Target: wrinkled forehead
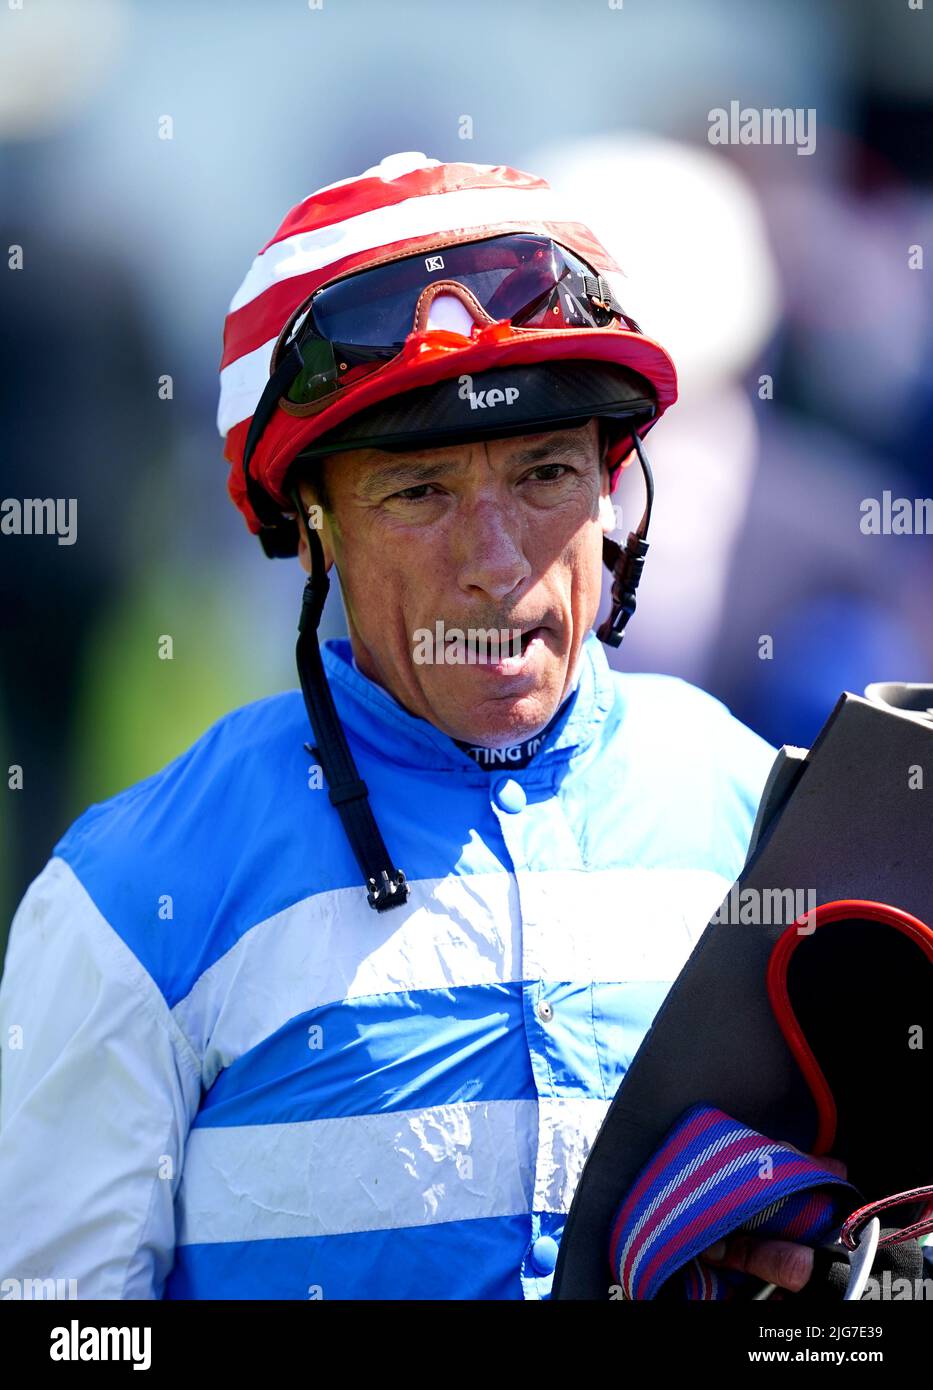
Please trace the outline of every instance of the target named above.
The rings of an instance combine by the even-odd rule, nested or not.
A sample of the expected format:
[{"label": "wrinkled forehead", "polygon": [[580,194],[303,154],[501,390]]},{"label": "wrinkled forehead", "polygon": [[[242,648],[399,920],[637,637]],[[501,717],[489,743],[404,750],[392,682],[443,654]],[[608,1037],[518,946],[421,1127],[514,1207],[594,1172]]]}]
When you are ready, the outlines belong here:
[{"label": "wrinkled forehead", "polygon": [[[335,475],[333,470],[351,467],[356,477],[430,469],[438,472],[445,469],[479,467],[489,459],[506,466],[591,456],[596,462],[599,446],[599,429],[597,420],[592,419],[573,429],[551,430],[483,441],[466,441],[456,444],[419,450],[390,451],[368,448],[330,456],[323,460],[332,480]],[[477,450],[476,443],[486,443],[487,449]]]},{"label": "wrinkled forehead", "polygon": [[308,462],[296,480],[304,495],[332,511],[340,497],[353,498],[362,503],[383,500],[390,492],[459,476],[465,478],[491,468],[505,472],[549,464],[568,463],[584,473],[606,467],[605,487],[611,487],[611,477],[605,439],[601,438],[599,421],[593,418],[580,426],[487,440],[488,450],[476,450],[476,440],[443,447],[388,451],[370,447],[337,452]]}]

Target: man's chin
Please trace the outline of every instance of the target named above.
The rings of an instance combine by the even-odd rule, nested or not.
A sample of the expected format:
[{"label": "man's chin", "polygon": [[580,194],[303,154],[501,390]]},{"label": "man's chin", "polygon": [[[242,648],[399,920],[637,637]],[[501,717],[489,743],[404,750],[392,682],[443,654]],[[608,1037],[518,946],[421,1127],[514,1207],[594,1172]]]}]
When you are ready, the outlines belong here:
[{"label": "man's chin", "polygon": [[563,673],[555,669],[548,672],[546,680],[526,673],[484,673],[477,678],[476,669],[465,667],[453,685],[445,683],[443,697],[438,699],[434,709],[445,709],[450,716],[443,721],[454,737],[463,741],[491,747],[507,746],[535,736],[552,718],[558,707],[563,686]]}]

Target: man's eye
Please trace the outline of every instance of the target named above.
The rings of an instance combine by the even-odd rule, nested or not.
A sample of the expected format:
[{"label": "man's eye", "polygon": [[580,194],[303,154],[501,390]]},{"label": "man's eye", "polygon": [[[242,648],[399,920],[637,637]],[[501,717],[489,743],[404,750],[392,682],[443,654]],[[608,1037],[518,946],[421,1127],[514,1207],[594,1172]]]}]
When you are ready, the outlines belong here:
[{"label": "man's eye", "polygon": [[392,498],[404,500],[419,501],[427,498],[433,490],[432,485],[428,484],[423,484],[419,485],[415,485],[392,494]]},{"label": "man's eye", "polygon": [[549,482],[554,482],[560,480],[567,472],[572,471],[568,465],[556,463],[550,464],[543,464],[536,467],[529,476],[542,475],[535,478],[536,481]]}]

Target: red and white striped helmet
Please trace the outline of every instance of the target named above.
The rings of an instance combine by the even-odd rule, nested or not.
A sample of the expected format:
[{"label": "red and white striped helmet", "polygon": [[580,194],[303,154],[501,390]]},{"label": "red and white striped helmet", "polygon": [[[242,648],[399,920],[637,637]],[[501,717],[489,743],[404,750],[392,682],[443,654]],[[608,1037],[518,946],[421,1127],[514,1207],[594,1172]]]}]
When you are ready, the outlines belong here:
[{"label": "red and white striped helmet", "polygon": [[[512,232],[546,236],[569,249],[607,279],[624,307],[626,282],[616,262],[586,226],[569,218],[545,179],[501,165],[442,163],[413,151],[389,156],[360,175],[320,188],[295,206],[256,257],[232,302],[225,320],[217,423],[230,465],[228,491],[254,534],[262,527],[248,499],[243,472],[243,453],[252,416],[269,378],[272,352],[286,323],[311,293],[336,278],[398,257]],[[401,352],[372,374],[325,399],[312,413],[295,414],[278,407],[263,433],[250,462],[250,473],[286,514],[293,508],[282,488],[289,466],[303,448],[359,411],[409,390],[490,368],[548,360],[587,359],[630,367],[649,380],[657,396],[656,420],[677,397],[676,370],[664,349],[644,334],[613,324],[603,328],[514,329],[506,320],[476,328],[470,338],[436,329],[410,333]],[[616,471],[630,453],[631,443],[625,436],[610,448],[609,463]]]}]

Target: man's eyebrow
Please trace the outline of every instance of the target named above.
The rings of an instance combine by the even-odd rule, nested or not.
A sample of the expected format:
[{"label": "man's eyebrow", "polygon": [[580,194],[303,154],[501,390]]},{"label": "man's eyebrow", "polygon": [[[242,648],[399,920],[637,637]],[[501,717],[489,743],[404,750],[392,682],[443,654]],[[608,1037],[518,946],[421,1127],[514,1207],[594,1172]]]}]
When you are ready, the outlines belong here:
[{"label": "man's eyebrow", "polygon": [[[402,459],[375,466],[360,486],[360,494],[366,497],[377,495],[389,487],[407,488],[430,482],[443,475],[464,470],[465,461]],[[579,456],[583,443],[578,437],[568,437],[560,433],[510,455],[508,464],[521,466],[544,460],[553,461],[575,455]]]},{"label": "man's eyebrow", "polygon": [[389,488],[396,487],[405,488],[432,481],[443,474],[463,467],[463,463],[455,464],[426,460],[422,461],[411,459],[377,465],[360,484],[360,493],[364,496],[374,496]]},{"label": "man's eyebrow", "polygon": [[585,448],[585,440],[581,439],[576,431],[570,434],[558,433],[511,456],[510,462],[521,464],[540,461],[546,459],[550,461],[577,455]]}]

